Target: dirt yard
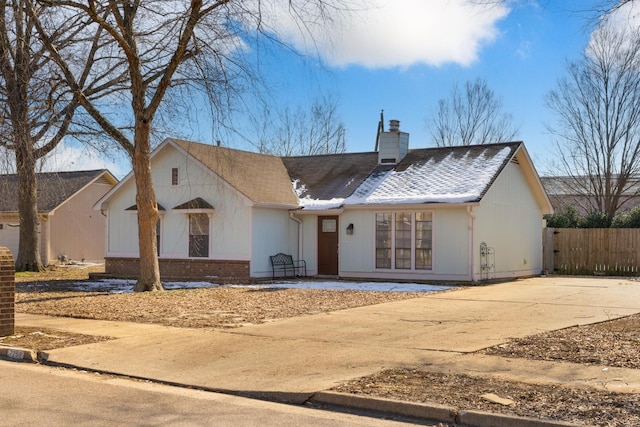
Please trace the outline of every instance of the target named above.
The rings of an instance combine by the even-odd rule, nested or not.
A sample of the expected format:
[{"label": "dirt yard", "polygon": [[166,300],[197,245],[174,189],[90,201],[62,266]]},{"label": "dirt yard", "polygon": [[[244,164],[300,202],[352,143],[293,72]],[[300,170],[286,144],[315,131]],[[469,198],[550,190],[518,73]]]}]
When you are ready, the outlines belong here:
[{"label": "dirt yard", "polygon": [[[288,289],[222,288],[179,290],[157,293],[127,294],[69,291],[69,282],[77,280],[85,280],[90,270],[78,268],[17,276],[16,308],[19,312],[69,317],[154,323],[182,327],[209,328],[236,328],[248,323],[261,323],[291,317],[418,297],[425,294],[413,293]],[[425,366],[408,366],[403,369],[388,370],[338,386],[335,391],[376,396],[407,401],[432,402],[463,409],[473,409],[572,422],[591,426],[640,426],[640,395],[606,392],[589,389],[574,389],[558,386],[510,382],[481,377],[430,373]],[[569,362],[640,369],[640,314],[588,326],[574,327],[511,341],[481,352],[506,357],[565,361]],[[0,344],[42,350],[82,344],[109,338],[65,334],[59,331],[18,329],[13,337],[0,338]],[[480,396],[489,393],[514,401],[509,405],[492,403]]]}]

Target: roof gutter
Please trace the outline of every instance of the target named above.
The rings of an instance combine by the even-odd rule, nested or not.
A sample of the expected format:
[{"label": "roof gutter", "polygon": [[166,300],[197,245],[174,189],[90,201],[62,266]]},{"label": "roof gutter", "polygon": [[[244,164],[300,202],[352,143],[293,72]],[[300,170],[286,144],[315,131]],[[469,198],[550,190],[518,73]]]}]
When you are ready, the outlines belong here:
[{"label": "roof gutter", "polygon": [[481,205],[479,201],[474,201],[472,202],[463,202],[457,203],[453,202],[433,203],[424,203],[402,204],[387,204],[383,203],[373,204],[350,204],[345,206],[345,207],[357,209],[393,210],[404,209],[423,209],[427,208],[431,209],[436,208],[459,208],[464,207],[468,208]]},{"label": "roof gutter", "polygon": [[300,209],[297,205],[285,204],[272,203],[264,202],[255,202],[254,201],[253,206],[261,208],[265,208],[284,209],[290,210],[293,209]]},{"label": "roof gutter", "polygon": [[344,211],[344,207],[339,207],[341,208],[329,209],[306,209],[302,208],[298,210],[294,211],[298,214],[303,215],[336,215],[340,214]]}]

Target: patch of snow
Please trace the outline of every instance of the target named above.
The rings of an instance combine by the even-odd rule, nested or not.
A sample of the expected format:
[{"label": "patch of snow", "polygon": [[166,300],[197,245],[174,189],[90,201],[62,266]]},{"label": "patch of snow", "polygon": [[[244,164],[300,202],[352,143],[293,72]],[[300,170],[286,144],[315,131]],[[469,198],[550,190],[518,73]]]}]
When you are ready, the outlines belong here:
[{"label": "patch of snow", "polygon": [[299,179],[294,179],[293,181],[292,179],[292,184],[294,191],[299,198],[308,191],[305,185],[301,183]]},{"label": "patch of snow", "polygon": [[337,290],[381,291],[392,292],[433,292],[451,289],[451,286],[447,286],[410,283],[382,282],[360,282],[338,281],[301,281],[299,282],[285,282],[272,284],[258,285],[251,285],[249,286],[260,288],[275,288],[298,289],[314,289]]},{"label": "patch of snow", "polygon": [[344,205],[355,204],[398,204],[421,203],[461,203],[475,201],[480,198],[482,193],[510,153],[510,149],[505,147],[492,157],[486,158],[486,149],[481,155],[471,157],[467,152],[463,158],[457,158],[452,154],[439,161],[431,159],[423,163],[412,164],[405,171],[391,171],[384,173],[370,175],[346,201]]},{"label": "patch of snow", "polygon": [[368,197],[376,191],[386,180],[393,173],[393,170],[374,172],[368,176],[358,188],[349,196],[345,202],[345,204],[366,204]]},{"label": "patch of snow", "polygon": [[[132,292],[136,281],[135,280],[115,279],[103,279],[95,281],[86,281],[78,282],[68,285],[73,289],[78,291],[99,292],[122,293]],[[164,288],[168,290],[175,289],[188,289],[214,287],[220,286],[220,285],[207,282],[192,281],[194,282],[163,282]]]},{"label": "patch of snow", "polygon": [[300,205],[306,210],[313,210],[336,209],[341,207],[344,203],[345,199],[341,198],[335,198],[328,200],[312,199],[307,197],[300,199]]},{"label": "patch of snow", "polygon": [[[277,283],[245,285],[222,285],[208,282],[192,281],[185,281],[181,282],[162,282],[166,290],[185,289],[212,288],[222,286],[264,288],[305,289],[348,290],[375,291],[404,292],[432,292],[450,289],[450,286],[441,286],[411,283],[379,282],[322,281],[284,281]],[[70,285],[74,290],[92,292],[129,293],[132,292],[136,280],[111,279],[103,279],[96,281],[86,281],[76,282]]]}]

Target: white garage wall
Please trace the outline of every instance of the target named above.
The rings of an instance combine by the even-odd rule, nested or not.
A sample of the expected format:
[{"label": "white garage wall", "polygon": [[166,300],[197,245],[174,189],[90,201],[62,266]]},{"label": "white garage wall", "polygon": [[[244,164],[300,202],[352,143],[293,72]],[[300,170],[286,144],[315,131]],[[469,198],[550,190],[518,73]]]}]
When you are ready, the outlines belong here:
[{"label": "white garage wall", "polygon": [[[539,274],[542,269],[542,239],[543,217],[542,210],[535,199],[518,164],[510,163],[501,174],[482,200],[481,206],[474,210],[476,217],[476,234],[474,251],[479,254],[479,244],[484,241],[487,245],[495,250],[495,277],[500,278],[516,277]],[[476,266],[476,274],[480,275],[479,262]]]},{"label": "white garage wall", "polygon": [[4,215],[0,217],[0,224],[2,224],[2,228],[0,231],[0,246],[7,247],[11,252],[15,261],[18,252],[19,242],[19,219],[17,215]]}]

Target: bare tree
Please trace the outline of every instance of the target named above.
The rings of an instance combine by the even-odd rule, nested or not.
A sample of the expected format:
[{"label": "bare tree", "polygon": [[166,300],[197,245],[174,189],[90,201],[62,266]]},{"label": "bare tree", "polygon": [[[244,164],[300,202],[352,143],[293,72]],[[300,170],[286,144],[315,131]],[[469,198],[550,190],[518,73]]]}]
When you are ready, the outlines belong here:
[{"label": "bare tree", "polygon": [[518,129],[512,125],[512,117],[508,114],[502,112],[502,102],[488,86],[485,80],[477,78],[474,82],[467,81],[462,91],[458,85],[454,85],[449,98],[439,99],[437,113],[426,121],[433,143],[438,146],[469,145],[508,141],[512,140],[517,135]]},{"label": "bare tree", "polygon": [[[54,7],[76,10],[84,15],[88,26],[102,28],[108,39],[116,43],[105,55],[125,59],[124,69],[128,77],[127,97],[131,128],[126,128],[112,118],[113,105],[92,102],[85,94],[77,76],[45,28],[38,27],[55,61],[64,71],[65,77],[79,103],[104,131],[121,145],[131,157],[136,186],[140,271],[135,291],[162,290],[156,246],[157,201],[151,177],[150,154],[152,146],[151,137],[154,120],[160,111],[167,92],[193,88],[194,81],[199,81],[206,89],[211,102],[219,105],[225,95],[234,90],[233,76],[248,71],[237,54],[244,46],[241,36],[250,28],[261,32],[270,39],[277,39],[277,32],[273,32],[265,18],[274,11],[270,8],[276,4],[262,1],[250,2],[187,0],[106,0],[100,1],[40,0]],[[344,12],[344,0],[330,0],[298,1],[290,0],[285,10],[299,26],[304,31],[330,17],[333,12]]]},{"label": "bare tree", "polygon": [[[18,197],[20,230],[19,237],[19,249],[15,265],[17,271],[37,271],[43,269],[39,250],[36,163],[54,149],[68,131],[78,104],[77,100],[63,83],[56,65],[51,59],[44,44],[40,42],[35,26],[36,21],[48,22],[57,28],[50,35],[62,49],[68,47],[73,41],[69,36],[77,35],[83,24],[76,16],[67,15],[64,19],[49,12],[46,7],[37,7],[30,13],[26,13],[28,2],[24,0],[10,1],[0,1],[0,129],[0,146],[12,153],[18,178]],[[94,87],[88,83],[90,65],[79,69],[81,77],[79,84],[84,87],[87,96],[94,97]],[[90,57],[91,52],[77,52],[78,56]],[[92,63],[86,59],[85,65]]]},{"label": "bare tree", "polygon": [[593,33],[592,39],[581,60],[568,64],[566,76],[558,81],[557,88],[548,94],[547,104],[557,115],[557,121],[549,127],[551,132],[560,138],[557,149],[561,170],[570,178],[573,192],[589,202],[588,210],[602,212],[612,218],[629,198],[640,196],[640,33],[616,30],[603,25]]},{"label": "bare tree", "polygon": [[273,118],[271,110],[266,110],[260,125],[261,130],[259,150],[263,153],[284,156],[307,155],[342,153],[346,151],[346,132],[344,124],[339,118],[337,102],[332,98],[326,96],[315,100],[307,111],[300,107],[293,111],[287,106]]}]

